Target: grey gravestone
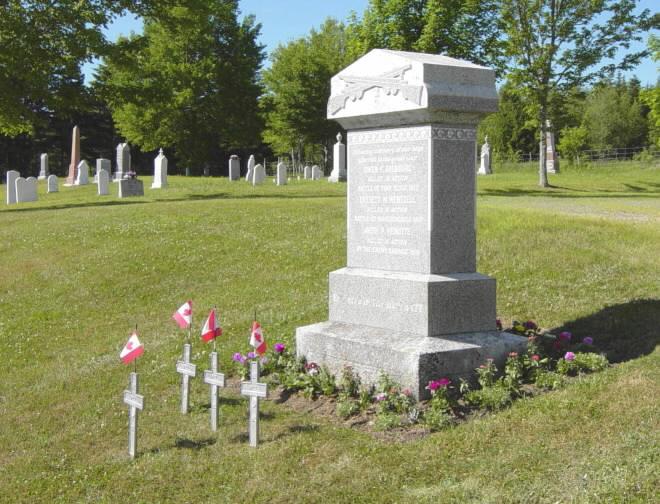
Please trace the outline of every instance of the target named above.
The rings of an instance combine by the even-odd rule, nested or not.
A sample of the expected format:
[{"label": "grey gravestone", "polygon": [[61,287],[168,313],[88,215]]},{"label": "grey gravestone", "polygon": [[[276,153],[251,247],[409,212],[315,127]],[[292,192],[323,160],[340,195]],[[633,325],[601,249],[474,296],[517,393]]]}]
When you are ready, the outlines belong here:
[{"label": "grey gravestone", "polygon": [[236,155],[231,155],[229,161],[229,181],[235,181],[240,179],[240,158]]},{"label": "grey gravestone", "polygon": [[546,124],[546,162],[547,172],[552,173],[559,173],[559,160],[558,155],[556,149],[555,140],[555,136],[553,131],[551,122],[547,119]]},{"label": "grey gravestone", "polygon": [[101,169],[97,174],[97,183],[98,195],[109,195],[109,186],[110,178],[109,174],[105,169]]},{"label": "grey gravestone", "polygon": [[38,178],[38,180],[44,180],[48,177],[49,173],[49,169],[48,154],[43,152],[40,156],[40,170]]},{"label": "grey gravestone", "polygon": [[416,397],[429,396],[425,387],[431,379],[471,377],[474,369],[490,356],[502,363],[508,352],[524,350],[527,339],[496,331],[495,279],[476,273],[475,188],[475,138],[477,122],[484,116],[497,110],[497,95],[493,70],[444,56],[375,49],[332,78],[327,116],[347,129],[349,183],[347,203],[347,267],[329,274],[329,321],[296,329],[297,354],[317,363],[325,363],[335,374],[348,364],[368,383],[375,383],[381,370],[412,391]]},{"label": "grey gravestone", "polygon": [[308,165],[304,167],[303,175],[304,173],[304,179],[311,179],[312,177],[312,168]]},{"label": "grey gravestone", "polygon": [[265,169],[261,164],[257,164],[253,169],[252,178],[252,185],[254,186],[262,184],[266,178],[266,174]]},{"label": "grey gravestone", "polygon": [[138,410],[143,410],[144,406],[144,397],[138,394],[138,376],[136,372],[130,372],[129,389],[124,391],[123,396],[123,402],[129,406],[129,428],[128,451],[131,458],[135,457],[137,450]]},{"label": "grey gravestone", "polygon": [[254,155],[250,155],[250,156],[247,163],[247,171],[246,178],[245,180],[251,183],[253,183],[253,173],[255,165],[255,160]]},{"label": "grey gravestone", "polygon": [[287,167],[285,163],[281,162],[277,164],[276,183],[279,186],[286,185],[287,183]]},{"label": "grey gravestone", "polygon": [[34,177],[29,177],[26,179],[19,177],[15,181],[15,193],[16,203],[28,202],[32,202],[37,201],[37,179]]},{"label": "grey gravestone", "polygon": [[488,136],[486,136],[484,144],[482,145],[480,157],[480,167],[477,173],[481,175],[488,175],[492,173],[491,167],[490,154],[490,147],[488,143]]},{"label": "grey gravestone", "polygon": [[131,169],[131,159],[130,148],[127,143],[121,143],[117,145],[116,152],[116,170],[115,174],[114,181],[118,181],[124,178],[124,177]]},{"label": "grey gravestone", "polygon": [[89,185],[89,166],[85,160],[83,160],[78,164],[77,171],[77,177],[75,181],[75,185]]},{"label": "grey gravestone", "polygon": [[14,170],[10,170],[6,172],[6,204],[8,205],[17,203],[16,196],[16,180],[20,177],[20,173]]},{"label": "grey gravestone", "polygon": [[53,193],[58,192],[58,180],[57,176],[51,174],[51,175],[48,176],[47,181],[47,193]]},{"label": "grey gravestone", "polygon": [[328,179],[329,182],[339,182],[346,181],[346,145],[342,143],[342,136],[339,132],[336,137],[338,142],[334,144],[333,153],[333,169],[329,178]]},{"label": "grey gravestone", "polygon": [[259,399],[268,397],[267,383],[259,383],[259,365],[258,361],[250,361],[250,381],[246,382],[241,382],[240,394],[249,397],[249,444],[253,447],[257,446],[259,439]]},{"label": "grey gravestone", "polygon": [[106,171],[110,176],[111,172],[111,161],[107,159],[103,158],[97,158],[96,161],[95,170],[94,183],[98,183],[98,174],[102,169]]},{"label": "grey gravestone", "polygon": [[160,148],[158,156],[154,160],[154,176],[151,188],[153,189],[164,188],[168,187],[167,181],[168,159],[164,154],[162,148]]},{"label": "grey gravestone", "polygon": [[177,361],[176,367],[177,373],[182,374],[181,383],[181,413],[185,414],[188,412],[190,383],[189,379],[196,376],[196,366],[190,362],[191,346],[188,342],[183,347],[183,360]]},{"label": "grey gravestone", "polygon": [[311,176],[312,180],[319,180],[323,177],[323,173],[322,171],[318,165],[313,165],[312,167],[312,171]]},{"label": "grey gravestone", "polygon": [[210,355],[210,364],[211,370],[204,370],[204,382],[210,386],[211,402],[210,414],[211,416],[211,428],[214,432],[217,430],[218,420],[218,387],[225,387],[225,378],[224,374],[218,372],[218,356],[217,352],[212,352]]},{"label": "grey gravestone", "polygon": [[119,180],[118,191],[118,197],[120,198],[136,196],[144,196],[143,182],[140,180],[132,178],[128,178]]}]

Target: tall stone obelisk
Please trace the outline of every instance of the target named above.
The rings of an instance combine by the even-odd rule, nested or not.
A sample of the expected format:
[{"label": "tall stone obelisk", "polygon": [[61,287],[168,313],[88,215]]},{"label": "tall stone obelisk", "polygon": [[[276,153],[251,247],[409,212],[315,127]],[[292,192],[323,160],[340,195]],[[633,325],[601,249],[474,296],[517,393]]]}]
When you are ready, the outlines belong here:
[{"label": "tall stone obelisk", "polygon": [[501,363],[510,351],[521,351],[527,339],[496,330],[496,279],[476,272],[476,193],[475,146],[477,125],[484,116],[497,110],[497,95],[493,70],[445,56],[375,49],[333,77],[327,115],[347,130],[347,267],[329,273],[329,321],[296,328],[296,353],[340,373],[347,364],[367,383],[375,383],[381,370],[420,397],[429,395],[425,388],[430,379],[468,377],[489,357]]},{"label": "tall stone obelisk", "polygon": [[77,177],[77,173],[78,165],[80,162],[80,131],[78,126],[74,126],[72,134],[71,161],[69,167],[68,175],[65,181],[64,186],[73,186]]}]

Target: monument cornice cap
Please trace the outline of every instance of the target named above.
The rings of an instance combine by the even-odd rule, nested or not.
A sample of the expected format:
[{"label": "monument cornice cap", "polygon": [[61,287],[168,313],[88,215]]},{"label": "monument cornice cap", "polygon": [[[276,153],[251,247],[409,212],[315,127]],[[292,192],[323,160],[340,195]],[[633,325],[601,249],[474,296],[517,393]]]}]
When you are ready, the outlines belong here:
[{"label": "monument cornice cap", "polygon": [[495,83],[495,72],[488,68],[448,56],[381,49],[374,49],[331,78],[331,95],[328,102],[327,117],[335,120],[348,129],[440,122],[449,123],[476,124],[483,116],[496,111],[498,98]]}]

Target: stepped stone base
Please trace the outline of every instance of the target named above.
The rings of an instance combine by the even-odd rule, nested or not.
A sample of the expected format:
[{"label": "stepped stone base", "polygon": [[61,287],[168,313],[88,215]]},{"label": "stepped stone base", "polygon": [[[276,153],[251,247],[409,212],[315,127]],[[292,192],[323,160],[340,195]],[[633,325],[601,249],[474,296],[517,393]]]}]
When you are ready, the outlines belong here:
[{"label": "stepped stone base", "polygon": [[348,323],[328,321],[297,328],[296,333],[296,347],[298,356],[305,356],[307,360],[325,365],[335,374],[339,374],[344,366],[350,366],[360,377],[363,383],[376,383],[381,370],[404,387],[410,388],[416,398],[423,399],[430,395],[425,388],[430,380],[447,377],[457,382],[459,378],[474,379],[474,369],[491,357],[500,367],[510,351],[523,352],[527,343],[526,338],[504,332],[494,331],[476,332],[430,337]]}]

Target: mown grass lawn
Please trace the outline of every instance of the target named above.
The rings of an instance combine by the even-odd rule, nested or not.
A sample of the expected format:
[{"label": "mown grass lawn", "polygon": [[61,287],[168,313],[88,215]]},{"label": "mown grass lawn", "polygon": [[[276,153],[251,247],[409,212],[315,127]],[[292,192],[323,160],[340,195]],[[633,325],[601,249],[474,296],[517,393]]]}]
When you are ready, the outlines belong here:
[{"label": "mown grass lawn", "polygon": [[[132,199],[95,196],[95,186],[64,189],[48,196],[40,185],[40,202],[0,207],[0,341],[3,365],[0,374],[0,502],[654,502],[659,498],[660,342],[660,170],[632,163],[574,170],[549,178],[555,188],[540,190],[532,167],[499,168],[493,176],[479,179],[478,218],[478,270],[498,279],[498,311],[503,320],[534,318],[547,328],[572,330],[578,337],[591,336],[617,365],[604,372],[579,379],[563,390],[518,402],[507,411],[489,415],[409,443],[386,442],[315,415],[301,413],[267,400],[262,408],[262,444],[255,450],[246,446],[247,403],[232,391],[222,391],[220,430],[213,435],[208,428],[208,388],[197,379],[192,386],[192,412],[185,417],[178,413],[178,377],[173,370],[184,336],[169,317],[185,299],[193,299],[198,327],[209,308],[217,304],[224,332],[219,344],[222,370],[229,371],[232,352],[247,350],[248,331],[255,308],[268,340],[292,343],[295,327],[327,318],[327,272],[345,265],[345,185],[301,181],[282,188],[269,183],[256,188],[222,179],[170,177],[170,188]],[[133,463],[126,458],[127,412],[121,400],[129,370],[118,362],[118,353],[136,323],[146,350],[138,365],[147,409],[140,415],[139,456]],[[199,370],[207,368],[209,348],[195,341],[192,356]]]}]

